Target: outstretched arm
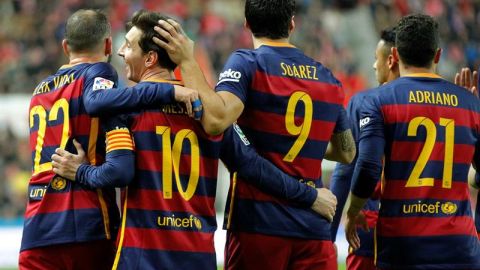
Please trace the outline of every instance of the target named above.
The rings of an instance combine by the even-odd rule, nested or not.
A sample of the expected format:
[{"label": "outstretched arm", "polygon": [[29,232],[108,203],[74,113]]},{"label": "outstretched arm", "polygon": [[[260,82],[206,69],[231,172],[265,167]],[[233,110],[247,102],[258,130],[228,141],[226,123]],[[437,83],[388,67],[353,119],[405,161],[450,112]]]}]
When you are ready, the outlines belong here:
[{"label": "outstretched arm", "polygon": [[315,189],[286,174],[276,167],[270,162],[262,157],[250,146],[248,141],[238,125],[235,124],[225,131],[221,153],[221,158],[229,170],[237,172],[240,178],[255,186],[265,192],[297,204],[303,207],[309,207],[332,222],[335,213],[336,199],[334,195],[327,189],[323,188]]},{"label": "outstretched arm", "polygon": [[117,78],[116,73],[112,66],[107,63],[96,63],[86,71],[83,98],[84,105],[88,114],[96,116],[99,115],[112,115],[122,113],[126,113],[143,109],[154,108],[158,107],[159,105],[173,103],[177,102],[184,103],[190,116],[193,116],[192,103],[199,99],[198,91],[184,87],[167,83],[142,84],[141,83],[131,87],[118,88],[116,82]]}]

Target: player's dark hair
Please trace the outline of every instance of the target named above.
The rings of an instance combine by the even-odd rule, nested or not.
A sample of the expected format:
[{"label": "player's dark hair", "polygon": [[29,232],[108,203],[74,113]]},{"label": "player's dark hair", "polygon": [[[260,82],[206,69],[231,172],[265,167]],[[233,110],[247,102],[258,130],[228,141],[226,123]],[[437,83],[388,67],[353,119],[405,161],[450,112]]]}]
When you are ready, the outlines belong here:
[{"label": "player's dark hair", "polygon": [[142,35],[140,38],[138,43],[144,54],[150,51],[155,51],[158,55],[158,62],[159,66],[166,68],[169,70],[174,70],[177,66],[170,58],[166,50],[162,48],[153,42],[153,37],[157,37],[163,41],[168,42],[167,40],[162,37],[154,30],[154,26],[158,25],[158,20],[163,20],[167,21],[170,17],[154,12],[149,11],[145,10],[140,10],[135,12],[131,20],[126,24],[127,30],[128,30],[134,26],[142,31]]},{"label": "player's dark hair", "polygon": [[381,39],[384,40],[385,44],[391,47],[394,47],[395,45],[396,33],[396,27],[388,27],[381,31]]},{"label": "player's dark hair", "polygon": [[394,27],[388,27],[381,31],[380,37],[384,42],[383,49],[382,47],[383,53],[386,56],[390,55],[391,51],[391,48],[395,46],[396,32],[396,28]]},{"label": "player's dark hair", "polygon": [[110,24],[105,14],[98,10],[86,9],[81,9],[72,14],[67,20],[65,28],[65,39],[71,51],[76,52],[83,52],[85,51],[90,52],[94,50],[110,36],[111,28]]},{"label": "player's dark hair", "polygon": [[274,39],[287,38],[289,35],[290,22],[295,12],[295,0],[246,0],[245,7],[245,18],[254,36],[258,38],[263,37]]},{"label": "player's dark hair", "polygon": [[410,65],[416,67],[430,67],[432,63],[438,48],[439,39],[438,28],[438,24],[431,16],[420,14],[404,16],[399,22],[396,28],[396,38],[395,42],[400,58],[406,65]]}]

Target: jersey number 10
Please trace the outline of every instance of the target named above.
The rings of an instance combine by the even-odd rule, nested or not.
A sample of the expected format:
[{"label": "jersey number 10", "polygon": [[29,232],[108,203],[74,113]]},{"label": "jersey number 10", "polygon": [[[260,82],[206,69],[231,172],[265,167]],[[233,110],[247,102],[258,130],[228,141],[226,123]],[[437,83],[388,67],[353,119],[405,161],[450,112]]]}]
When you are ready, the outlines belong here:
[{"label": "jersey number 10", "polygon": [[[163,156],[162,168],[163,176],[162,178],[163,186],[162,186],[164,198],[167,199],[172,199],[173,188],[172,169],[174,173],[178,191],[183,198],[187,201],[192,198],[196,190],[198,184],[200,172],[200,153],[198,139],[195,133],[189,129],[183,129],[177,132],[172,145],[171,138],[171,128],[167,126],[156,126],[156,133],[162,136],[162,150]],[[191,151],[190,155],[191,161],[191,166],[187,188],[186,190],[183,189],[179,174],[180,160],[182,152],[183,143],[185,139],[189,140]]]}]

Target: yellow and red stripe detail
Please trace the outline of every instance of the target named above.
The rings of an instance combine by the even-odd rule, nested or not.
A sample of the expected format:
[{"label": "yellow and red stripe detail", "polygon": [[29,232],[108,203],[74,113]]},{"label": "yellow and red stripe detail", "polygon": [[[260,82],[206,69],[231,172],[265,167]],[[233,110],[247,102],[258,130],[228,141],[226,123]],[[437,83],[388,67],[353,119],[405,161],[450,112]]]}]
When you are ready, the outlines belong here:
[{"label": "yellow and red stripe detail", "polygon": [[106,152],[108,153],[115,150],[134,150],[134,146],[132,138],[128,129],[127,128],[123,128],[121,129],[117,129],[106,133]]}]

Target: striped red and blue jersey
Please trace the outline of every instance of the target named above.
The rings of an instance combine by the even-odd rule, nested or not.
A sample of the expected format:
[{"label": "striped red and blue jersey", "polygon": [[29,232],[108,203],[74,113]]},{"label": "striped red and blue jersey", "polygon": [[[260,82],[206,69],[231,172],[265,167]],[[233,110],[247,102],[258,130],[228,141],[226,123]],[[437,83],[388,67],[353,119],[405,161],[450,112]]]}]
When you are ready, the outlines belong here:
[{"label": "striped red and blue jersey", "polygon": [[[331,191],[337,198],[336,214],[333,220],[331,229],[332,233],[332,240],[335,241],[342,215],[343,210],[350,190],[353,174],[357,158],[357,155],[350,164],[346,164],[338,163],[335,168],[331,178]],[[374,257],[374,228],[378,219],[379,201],[379,196],[372,196],[367,202],[362,211],[366,218],[368,224],[371,229],[367,232],[363,230],[359,230],[358,233],[361,243],[360,248],[352,252],[357,255],[370,257]],[[358,123],[360,122],[360,111],[363,106],[364,98],[373,90],[368,90],[366,91],[360,92],[351,97],[347,107],[347,115],[350,120],[350,127],[358,150],[359,127]]]},{"label": "striped red and blue jersey", "polygon": [[105,239],[110,239],[115,236],[119,218],[113,189],[92,189],[67,180],[54,174],[52,170],[51,157],[57,147],[63,148],[71,152],[76,152],[70,139],[75,138],[87,152],[88,159],[91,164],[97,164],[102,161],[105,148],[104,140],[98,137],[99,131],[99,123],[97,118],[91,118],[86,112],[84,101],[84,95],[88,92],[116,87],[117,72],[108,63],[99,63],[93,64],[85,63],[72,66],[65,66],[59,69],[57,73],[43,80],[35,89],[31,100],[29,116],[30,122],[30,144],[32,159],[32,176],[29,182],[28,194],[29,198],[26,208],[21,250],[63,243],[71,243]]},{"label": "striped red and blue jersey", "polygon": [[[373,139],[384,141],[384,149],[385,159],[384,174],[385,181],[381,198],[381,204],[376,231],[377,235],[377,266],[381,269],[480,269],[480,244],[478,240],[472,215],[467,178],[469,168],[472,161],[480,165],[479,151],[480,103],[471,93],[433,74],[420,73],[400,78],[381,87],[366,98],[361,114],[360,129],[360,153],[363,145]],[[360,194],[361,186],[372,186],[366,182],[376,179],[354,179],[353,194]],[[381,160],[381,154],[368,159]],[[362,162],[359,157],[357,164]]]},{"label": "striped red and blue jersey", "polygon": [[[321,163],[333,131],[347,130],[349,124],[344,118],[345,112],[342,106],[344,97],[343,89],[328,69],[305,55],[298,49],[288,44],[273,44],[263,45],[254,50],[238,50],[231,55],[220,75],[215,91],[228,91],[239,97],[246,107],[238,120],[239,125],[259,154],[274,164],[286,173],[297,178],[302,178],[305,183],[318,188],[322,187],[321,174]],[[310,239],[330,239],[330,223],[324,218],[310,210],[274,197],[259,190],[247,182],[232,177],[226,209],[226,229],[272,235]]]},{"label": "striped red and blue jersey", "polygon": [[[125,190],[123,202],[123,214],[119,236],[117,255],[113,269],[216,269],[216,260],[213,241],[216,224],[214,204],[216,189],[217,169],[223,135],[211,136],[205,133],[200,123],[186,115],[186,109],[179,104],[174,103],[160,106],[156,109],[145,110],[129,115],[129,126],[134,137],[136,159],[135,178]],[[154,85],[159,81],[145,81],[138,84],[145,86]]]}]

